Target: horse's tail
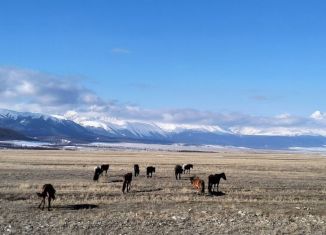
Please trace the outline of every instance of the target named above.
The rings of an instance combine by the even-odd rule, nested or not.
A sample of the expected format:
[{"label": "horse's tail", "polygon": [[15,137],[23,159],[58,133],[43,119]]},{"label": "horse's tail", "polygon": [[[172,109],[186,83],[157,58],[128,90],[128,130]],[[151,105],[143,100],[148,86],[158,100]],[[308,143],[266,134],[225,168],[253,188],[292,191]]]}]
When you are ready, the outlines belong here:
[{"label": "horse's tail", "polygon": [[202,186],[201,193],[205,193],[205,183],[203,179],[201,182],[201,188]]},{"label": "horse's tail", "polygon": [[123,183],[122,192],[124,193],[127,185],[127,181],[125,179]]}]

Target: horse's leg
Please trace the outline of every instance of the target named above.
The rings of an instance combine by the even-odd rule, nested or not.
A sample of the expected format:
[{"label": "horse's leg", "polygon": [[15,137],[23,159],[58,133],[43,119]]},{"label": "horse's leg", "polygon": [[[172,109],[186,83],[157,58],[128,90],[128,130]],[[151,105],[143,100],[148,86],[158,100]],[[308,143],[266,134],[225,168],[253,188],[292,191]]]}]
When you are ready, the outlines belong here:
[{"label": "horse's leg", "polygon": [[38,208],[42,208],[41,207],[43,200],[43,198],[38,206]]},{"label": "horse's leg", "polygon": [[48,211],[50,211],[51,205],[51,197],[49,195],[48,200]]},{"label": "horse's leg", "polygon": [[45,202],[45,197],[43,197],[41,204],[42,202],[42,208],[40,209],[44,210]]}]

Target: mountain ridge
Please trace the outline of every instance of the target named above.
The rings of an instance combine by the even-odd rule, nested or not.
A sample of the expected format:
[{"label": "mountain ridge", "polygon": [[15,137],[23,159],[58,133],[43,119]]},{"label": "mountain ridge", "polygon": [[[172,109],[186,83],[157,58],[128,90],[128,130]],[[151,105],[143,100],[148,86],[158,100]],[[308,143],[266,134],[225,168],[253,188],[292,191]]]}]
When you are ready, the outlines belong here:
[{"label": "mountain ridge", "polygon": [[63,143],[104,142],[130,142],[153,143],[179,143],[200,145],[205,144],[268,149],[286,149],[292,147],[320,147],[326,145],[326,137],[315,135],[279,136],[275,135],[271,136],[259,135],[243,135],[235,133],[217,126],[174,124],[164,125],[151,122],[127,121],[122,121],[118,123],[103,122],[91,120],[71,120],[67,118],[55,115],[49,115],[38,113],[22,112],[0,109],[0,128],[4,128],[9,129],[21,134],[27,138],[35,140]]}]

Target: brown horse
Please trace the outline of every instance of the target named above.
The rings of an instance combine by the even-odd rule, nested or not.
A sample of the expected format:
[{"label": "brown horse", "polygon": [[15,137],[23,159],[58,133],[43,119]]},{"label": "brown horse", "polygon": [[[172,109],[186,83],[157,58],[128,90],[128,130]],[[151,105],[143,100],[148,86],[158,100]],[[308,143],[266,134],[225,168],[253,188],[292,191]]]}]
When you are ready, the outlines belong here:
[{"label": "brown horse", "polygon": [[[40,207],[43,211],[44,210],[45,202],[45,198],[48,197],[48,209],[50,212],[51,204],[51,200],[55,200],[55,194],[56,190],[54,188],[51,184],[44,184],[42,188],[42,192],[41,193],[37,193],[38,196],[42,198],[42,200],[38,207],[39,209]],[[42,205],[42,208],[41,207]]]},{"label": "brown horse", "polygon": [[128,193],[130,190],[132,178],[132,173],[128,173],[124,175],[124,180],[123,185],[122,192],[125,193],[125,189],[126,189]]},{"label": "brown horse", "polygon": [[205,193],[205,184],[204,180],[202,180],[198,177],[190,177],[190,180],[192,185],[198,192]]}]

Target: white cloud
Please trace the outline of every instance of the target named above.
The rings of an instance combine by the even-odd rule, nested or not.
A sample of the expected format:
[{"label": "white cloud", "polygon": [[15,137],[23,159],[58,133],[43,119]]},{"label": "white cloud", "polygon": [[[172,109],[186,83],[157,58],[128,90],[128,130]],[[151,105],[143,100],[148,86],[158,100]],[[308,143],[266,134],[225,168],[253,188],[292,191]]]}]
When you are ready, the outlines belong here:
[{"label": "white cloud", "polygon": [[322,113],[322,112],[317,110],[318,111],[314,111],[316,112],[312,113],[310,117],[313,119],[318,120],[326,120],[326,113]]},{"label": "white cloud", "polygon": [[207,111],[202,111],[194,109],[146,109],[136,105],[124,104],[117,101],[103,100],[94,92],[81,85],[78,81],[73,81],[69,78],[36,71],[13,68],[0,67],[0,82],[2,85],[0,88],[0,108],[5,108],[20,111],[38,112],[55,115],[59,115],[78,122],[90,125],[97,125],[102,126],[110,124],[118,126],[124,126],[130,123],[144,122],[145,123],[151,123],[166,131],[186,129],[204,130],[215,132],[235,133],[243,135],[326,135],[326,113],[319,111],[315,111],[308,117],[295,116],[287,113],[278,115],[273,117],[266,117],[254,116],[238,113],[219,113]]}]

